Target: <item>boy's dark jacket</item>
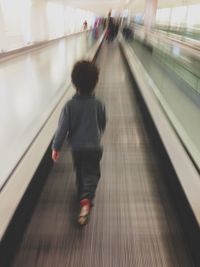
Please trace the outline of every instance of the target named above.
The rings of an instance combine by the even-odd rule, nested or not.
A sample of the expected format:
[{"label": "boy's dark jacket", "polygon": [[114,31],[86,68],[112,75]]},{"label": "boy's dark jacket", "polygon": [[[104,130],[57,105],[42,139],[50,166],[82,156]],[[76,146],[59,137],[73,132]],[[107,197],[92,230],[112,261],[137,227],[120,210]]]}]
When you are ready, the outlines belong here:
[{"label": "boy's dark jacket", "polygon": [[72,150],[93,149],[97,149],[101,147],[100,142],[103,131],[104,132],[106,124],[106,116],[105,107],[103,103],[93,95],[83,95],[75,94],[73,98],[66,103],[61,113],[57,129],[52,146],[52,149],[59,151],[66,135],[68,136],[68,140]]}]

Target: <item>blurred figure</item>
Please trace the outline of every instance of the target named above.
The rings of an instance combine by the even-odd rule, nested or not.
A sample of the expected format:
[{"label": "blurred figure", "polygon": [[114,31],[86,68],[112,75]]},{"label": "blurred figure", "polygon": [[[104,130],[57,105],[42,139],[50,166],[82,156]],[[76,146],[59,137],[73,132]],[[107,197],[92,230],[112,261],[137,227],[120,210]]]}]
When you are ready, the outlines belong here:
[{"label": "blurred figure", "polygon": [[88,25],[86,19],[83,24],[83,29],[86,30],[87,30]]},{"label": "blurred figure", "polygon": [[116,21],[115,24],[115,37],[117,37],[119,31],[119,27],[120,23]]},{"label": "blurred figure", "polygon": [[107,19],[105,18],[102,19],[103,30],[105,30],[107,22]]},{"label": "blurred figure", "polygon": [[93,32],[93,36],[94,40],[97,40],[99,37],[99,23],[97,19],[96,20],[94,24]]},{"label": "blurred figure", "polygon": [[134,34],[132,28],[127,25],[126,24],[123,28],[122,33],[125,39],[131,41],[133,40],[134,36]]},{"label": "blurred figure", "polygon": [[113,41],[116,37],[118,33],[119,27],[118,23],[114,21],[114,20],[112,17],[109,19],[108,26],[106,34],[106,38],[109,42]]},{"label": "blurred figure", "polygon": [[106,34],[106,38],[109,42],[113,41],[115,32],[115,28],[113,19],[111,16],[108,23],[107,33]]},{"label": "blurred figure", "polygon": [[106,118],[105,107],[103,103],[94,96],[94,89],[98,81],[99,72],[96,66],[92,63],[88,61],[80,61],[75,64],[72,73],[72,81],[76,88],[76,93],[73,98],[66,103],[61,113],[57,130],[52,145],[52,158],[55,162],[59,159],[61,146],[67,134],[69,144],[71,148],[76,174],[76,181],[81,210],[78,219],[78,223],[82,225],[86,224],[91,208],[100,176],[100,162],[103,152],[101,144],[101,138],[105,129],[106,123]]}]

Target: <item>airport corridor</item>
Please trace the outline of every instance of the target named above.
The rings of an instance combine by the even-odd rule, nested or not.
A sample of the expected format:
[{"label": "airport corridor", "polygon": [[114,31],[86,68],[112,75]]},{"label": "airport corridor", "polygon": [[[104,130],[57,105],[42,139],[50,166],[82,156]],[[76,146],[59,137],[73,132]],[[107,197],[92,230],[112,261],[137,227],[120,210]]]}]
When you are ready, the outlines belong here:
[{"label": "airport corridor", "polygon": [[23,240],[12,263],[12,267],[124,267],[171,267],[175,266],[188,267],[194,266],[189,248],[186,242],[173,199],[168,190],[165,180],[165,174],[162,169],[150,138],[133,88],[125,65],[117,43],[104,43],[97,59],[97,63],[100,69],[100,79],[95,93],[105,102],[108,118],[106,131],[103,140],[104,151],[101,163],[101,176],[93,209],[88,224],[82,228],[78,226],[76,222],[79,208],[76,196],[75,175],[69,149],[65,143],[63,147],[60,161],[54,165],[41,194],[28,226],[24,234]]}]

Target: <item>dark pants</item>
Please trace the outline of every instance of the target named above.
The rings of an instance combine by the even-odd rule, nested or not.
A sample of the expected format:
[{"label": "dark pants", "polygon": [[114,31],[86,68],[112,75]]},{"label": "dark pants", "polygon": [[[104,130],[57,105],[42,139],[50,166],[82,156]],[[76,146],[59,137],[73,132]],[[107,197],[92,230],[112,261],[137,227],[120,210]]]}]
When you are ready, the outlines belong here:
[{"label": "dark pants", "polygon": [[100,176],[100,162],[102,155],[102,149],[97,149],[99,150],[86,150],[74,151],[72,152],[76,174],[76,180],[79,199],[80,200],[87,198],[88,199],[92,201],[93,200]]}]

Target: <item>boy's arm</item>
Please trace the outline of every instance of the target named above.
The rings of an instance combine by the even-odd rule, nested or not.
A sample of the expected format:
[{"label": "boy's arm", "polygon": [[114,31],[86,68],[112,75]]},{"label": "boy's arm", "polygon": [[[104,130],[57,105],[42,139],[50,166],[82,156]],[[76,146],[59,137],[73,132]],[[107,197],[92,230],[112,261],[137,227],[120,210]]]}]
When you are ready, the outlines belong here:
[{"label": "boy's arm", "polygon": [[57,162],[60,157],[60,152],[55,150],[52,150],[52,158],[54,162]]},{"label": "boy's arm", "polygon": [[56,161],[59,157],[59,153],[58,153],[60,150],[63,142],[67,133],[68,133],[69,129],[69,113],[68,108],[69,107],[65,106],[62,111],[59,120],[58,127],[56,131],[52,145],[52,151],[53,149],[52,156],[53,160]]},{"label": "boy's arm", "polygon": [[101,111],[102,109],[101,116],[101,126],[102,132],[104,132],[106,127],[107,118],[105,106],[104,104],[101,104]]}]

